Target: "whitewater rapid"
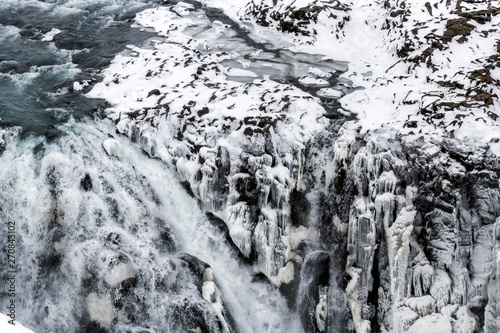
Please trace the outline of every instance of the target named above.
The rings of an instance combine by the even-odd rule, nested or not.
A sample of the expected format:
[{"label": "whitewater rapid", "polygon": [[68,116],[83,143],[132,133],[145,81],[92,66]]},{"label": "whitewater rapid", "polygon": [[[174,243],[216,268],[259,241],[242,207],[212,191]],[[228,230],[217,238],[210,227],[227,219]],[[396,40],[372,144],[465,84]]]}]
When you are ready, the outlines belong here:
[{"label": "whitewater rapid", "polygon": [[[255,332],[302,331],[300,324],[289,311],[284,300],[276,289],[268,284],[253,280],[248,266],[237,260],[235,252],[218,229],[210,224],[195,199],[186,192],[173,172],[162,162],[149,158],[126,138],[115,137],[119,144],[118,157],[108,156],[101,145],[114,132],[111,124],[101,121],[95,123],[68,123],[59,128],[67,134],[49,144],[41,136],[20,140],[18,131],[10,130],[3,133],[8,148],[0,158],[0,199],[2,206],[0,217],[1,221],[15,221],[18,235],[18,287],[17,320],[37,332],[76,332],[89,323],[82,320],[95,311],[99,311],[101,325],[117,332],[146,330],[153,332],[173,332],[196,328],[196,318],[192,319],[193,325],[174,322],[181,319],[175,311],[182,303],[195,304],[204,310],[199,313],[210,317],[210,311],[196,289],[196,280],[202,278],[183,269],[182,257],[184,253],[197,257],[210,265],[214,271],[215,281],[222,293],[224,305],[231,314],[233,323],[238,332]],[[123,262],[128,268],[117,268]],[[134,279],[127,288],[126,280]]]}]

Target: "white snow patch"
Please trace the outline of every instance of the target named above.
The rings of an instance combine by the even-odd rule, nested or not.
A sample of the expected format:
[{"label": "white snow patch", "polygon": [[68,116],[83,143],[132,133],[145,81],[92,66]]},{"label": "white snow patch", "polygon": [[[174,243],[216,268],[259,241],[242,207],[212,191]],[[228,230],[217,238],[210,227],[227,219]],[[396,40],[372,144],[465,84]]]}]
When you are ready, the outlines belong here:
[{"label": "white snow patch", "polygon": [[61,33],[61,30],[54,28],[47,32],[41,40],[42,41],[48,42],[53,41],[54,37],[58,34]]},{"label": "white snow patch", "polygon": [[318,89],[317,95],[321,97],[334,99],[339,98],[343,96],[343,94],[341,91],[331,88],[323,88],[319,90]]},{"label": "white snow patch", "polygon": [[303,76],[298,79],[298,80],[300,84],[307,86],[312,86],[316,87],[327,86],[329,85],[329,82],[323,79],[317,78],[310,76]]}]

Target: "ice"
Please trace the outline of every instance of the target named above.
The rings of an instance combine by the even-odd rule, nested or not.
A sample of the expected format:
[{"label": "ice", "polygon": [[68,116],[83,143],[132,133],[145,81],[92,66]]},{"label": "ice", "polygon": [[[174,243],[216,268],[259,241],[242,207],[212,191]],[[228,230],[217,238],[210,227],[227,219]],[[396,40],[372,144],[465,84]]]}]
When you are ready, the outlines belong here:
[{"label": "ice", "polygon": [[435,312],[435,308],[436,302],[432,296],[428,295],[425,296],[408,298],[404,300],[404,304],[408,307],[413,311],[423,317],[431,313]]},{"label": "ice", "polygon": [[[452,3],[431,3],[432,16],[421,2],[394,2],[366,3],[360,2],[328,4],[322,2],[317,18],[297,27],[307,34],[279,33],[280,25],[313,1],[233,1],[207,0],[203,2],[221,7],[232,18],[248,27],[260,41],[270,41],[276,47],[293,45],[293,50],[321,50],[324,60],[342,58],[351,62],[342,87],[318,89],[317,95],[323,98],[339,98],[343,108],[357,114],[358,120],[340,125],[331,149],[330,162],[325,169],[326,186],[322,193],[330,195],[343,172],[356,188],[352,203],[341,208],[345,213],[341,221],[337,214],[332,220],[332,226],[348,225],[348,273],[351,278],[346,289],[356,332],[369,331],[376,306],[379,324],[399,332],[470,330],[478,323],[465,307],[488,293],[487,327],[491,332],[498,331],[497,285],[490,272],[498,257],[492,225],[499,214],[497,192],[463,190],[456,183],[474,184],[476,175],[481,173],[480,157],[497,155],[498,123],[488,112],[496,112],[498,92],[493,84],[480,87],[491,96],[492,105],[481,105],[476,92],[466,90],[483,84],[469,76],[487,67],[494,81],[498,73],[484,62],[497,53],[491,40],[498,40],[498,15],[493,15],[484,23],[468,20],[475,27],[462,45],[456,37],[444,42],[434,37],[445,34],[447,21],[457,17]],[[187,15],[190,11],[201,15],[202,11],[183,6],[146,11],[137,17],[139,22],[162,33],[169,42],[159,41],[152,50],[134,49],[138,57],[117,57],[94,92],[114,105],[107,112],[118,124],[117,128],[145,146],[162,148],[162,160],[174,163],[181,179],[188,182],[193,193],[207,209],[218,211],[229,228],[230,238],[247,258],[255,251],[257,269],[278,285],[289,280],[296,268],[290,260],[301,260],[293,251],[299,240],[307,242],[304,230],[290,228],[290,193],[308,191],[308,141],[326,127],[318,101],[303,91],[272,81],[291,73],[305,86],[329,86],[330,69],[325,65],[304,66],[303,60],[312,56],[282,50],[279,56],[250,47],[241,41],[229,43],[235,32],[223,23]],[[204,149],[218,150],[222,145],[228,151],[228,165],[221,167]],[[318,329],[323,325],[318,309],[308,309],[314,312]],[[371,304],[367,293],[378,294],[378,304]],[[254,21],[265,18],[268,26],[260,27]],[[464,83],[464,88],[453,87],[455,81]],[[376,259],[379,271],[371,272]],[[159,94],[148,96],[155,88]],[[497,177],[489,180],[496,186]],[[350,92],[351,87],[364,87]]]},{"label": "ice", "polygon": [[53,29],[46,33],[42,39],[40,40],[43,41],[49,42],[53,41],[53,39],[57,34],[61,33],[61,30],[54,28]]},{"label": "ice", "polygon": [[216,313],[219,320],[222,326],[222,333],[228,333],[230,332],[228,324],[223,314],[224,307],[219,289],[218,288],[214,281],[214,276],[212,268],[206,268],[203,274],[203,280],[202,293],[203,297],[212,307]]},{"label": "ice", "polygon": [[250,222],[249,217],[248,207],[243,202],[228,208],[230,212],[226,224],[228,225],[231,238],[240,250],[244,256],[248,257],[250,255],[252,248],[252,234],[250,230],[248,230],[248,226]]},{"label": "ice", "polygon": [[328,313],[328,287],[325,287],[320,289],[319,294],[319,301],[316,307],[315,315],[316,321],[316,323],[320,332],[321,332],[325,331],[326,325],[326,321]]},{"label": "ice", "polygon": [[[288,284],[294,279],[295,269],[294,270],[294,265],[290,260],[285,266],[279,269],[278,274],[274,282],[276,284],[275,285],[279,286],[283,283]],[[323,313],[324,316],[327,313]]]},{"label": "ice", "polygon": [[311,76],[304,76],[299,78],[299,83],[306,86],[312,86],[317,87],[328,86],[329,84],[329,82],[323,79],[317,78],[315,78]]},{"label": "ice", "polygon": [[428,292],[432,284],[434,276],[434,268],[430,264],[430,263],[423,252],[420,252],[414,260],[415,264],[413,268],[413,287],[415,295],[420,297]]},{"label": "ice", "polygon": [[395,331],[400,332],[407,332],[409,328],[419,317],[419,315],[408,307],[406,306],[401,306],[396,309],[396,310],[394,314],[394,319],[395,323],[394,325]]},{"label": "ice", "polygon": [[350,275],[351,279],[348,284],[346,290],[346,294],[348,298],[352,316],[353,323],[355,328],[356,332],[361,332],[366,333],[370,332],[371,325],[369,321],[362,319],[362,299],[360,299],[361,285],[360,277],[361,269],[353,267],[351,267],[346,270],[349,275]]},{"label": "ice", "polygon": [[452,282],[448,274],[444,270],[440,269],[436,269],[434,272],[433,282],[429,292],[432,297],[436,300],[436,306],[438,311],[446,305],[449,304],[450,296],[450,291],[452,287]]},{"label": "ice", "polygon": [[487,293],[488,301],[485,311],[485,332],[490,333],[497,332],[500,328],[500,253],[500,218],[496,218],[494,233],[496,238],[493,250],[493,255],[494,259],[491,272],[488,281],[489,282],[488,289],[485,293]]},{"label": "ice", "polygon": [[318,89],[317,95],[321,97],[328,98],[336,99],[342,97],[343,95],[344,94],[340,91],[332,88],[323,88],[319,90]]},{"label": "ice", "polygon": [[117,140],[112,139],[108,139],[103,142],[103,147],[107,154],[111,156],[115,156],[115,157],[119,156],[120,150],[120,145]]},{"label": "ice", "polygon": [[453,321],[453,326],[454,332],[461,333],[468,333],[477,332],[479,329],[479,325],[478,320],[474,314],[466,307],[468,306],[462,306],[457,310],[456,315],[456,321]]},{"label": "ice", "polygon": [[451,323],[447,318],[440,314],[432,314],[432,315],[420,318],[409,328],[408,333],[425,333],[432,332],[449,333],[453,332]]},{"label": "ice", "polygon": [[388,249],[389,261],[391,266],[392,276],[392,293],[395,297],[395,301],[400,301],[408,296],[410,289],[411,281],[409,277],[408,270],[410,254],[410,237],[412,236],[414,219],[417,212],[412,209],[403,209],[387,232],[388,242]]}]

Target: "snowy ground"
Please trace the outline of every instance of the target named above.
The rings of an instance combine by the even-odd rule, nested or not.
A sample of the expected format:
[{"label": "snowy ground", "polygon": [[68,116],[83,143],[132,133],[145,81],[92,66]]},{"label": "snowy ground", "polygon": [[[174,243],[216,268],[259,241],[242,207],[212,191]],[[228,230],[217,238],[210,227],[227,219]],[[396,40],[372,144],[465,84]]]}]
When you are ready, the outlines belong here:
[{"label": "snowy ground", "polygon": [[[296,51],[324,54],[328,58],[349,61],[349,71],[342,76],[351,79],[355,86],[364,88],[342,98],[341,103],[347,110],[357,113],[362,132],[383,127],[395,129],[403,135],[422,135],[452,137],[459,140],[477,154],[500,154],[500,145],[498,141],[498,99],[500,74],[496,68],[500,60],[498,43],[500,33],[496,27],[500,22],[499,9],[490,1],[461,2],[453,1],[430,2],[429,6],[419,1],[284,1],[274,7],[272,1],[260,0],[234,2],[230,5],[218,0],[204,0],[207,4],[220,7],[250,29],[256,39],[272,41],[276,46],[287,46]],[[284,22],[296,19],[299,30],[287,30]]]}]

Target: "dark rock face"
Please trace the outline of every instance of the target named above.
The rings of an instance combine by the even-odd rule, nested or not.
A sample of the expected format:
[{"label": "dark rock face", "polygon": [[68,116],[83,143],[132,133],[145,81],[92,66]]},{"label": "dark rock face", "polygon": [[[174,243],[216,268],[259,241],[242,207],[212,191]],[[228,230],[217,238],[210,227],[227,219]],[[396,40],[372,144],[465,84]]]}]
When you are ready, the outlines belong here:
[{"label": "dark rock face", "polygon": [[[480,328],[491,333],[498,329],[498,322],[492,318],[498,312],[497,297],[497,264],[495,258],[500,210],[499,164],[486,155],[482,158],[468,158],[469,152],[446,141],[433,143],[399,136],[377,141],[361,137],[347,141],[342,137],[337,137],[338,128],[334,126],[329,131],[317,136],[309,145],[305,153],[304,176],[305,190],[291,195],[291,200],[297,207],[292,208],[292,225],[319,229],[319,242],[307,245],[295,267],[301,272],[293,278],[300,280],[283,284],[280,288],[291,300],[290,305],[300,313],[304,327],[308,332],[363,332],[370,328],[373,333],[384,330],[407,331],[410,326],[431,316],[446,322],[454,329],[464,320],[470,322],[465,331],[475,332]],[[322,327],[318,310],[322,293],[328,297],[326,326]],[[448,310],[452,311],[451,318],[446,314]]]},{"label": "dark rock face", "polygon": [[279,30],[283,32],[295,34],[297,36],[312,36],[318,33],[310,27],[313,23],[317,23],[319,15],[324,14],[334,18],[343,17],[337,21],[340,27],[349,19],[345,14],[349,9],[349,5],[340,1],[335,1],[327,3],[322,1],[312,1],[308,4],[304,6],[296,5],[295,3],[287,4],[278,4],[277,2],[263,1],[250,1],[245,8],[245,18],[251,19],[255,19],[256,23],[265,27],[274,26]]},{"label": "dark rock face", "polygon": [[80,183],[80,186],[83,190],[88,191],[92,190],[93,185],[92,184],[92,180],[89,174],[87,172],[84,177],[82,179]]}]

